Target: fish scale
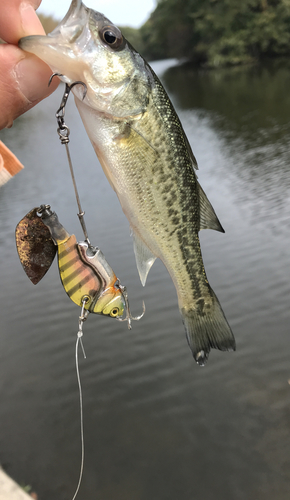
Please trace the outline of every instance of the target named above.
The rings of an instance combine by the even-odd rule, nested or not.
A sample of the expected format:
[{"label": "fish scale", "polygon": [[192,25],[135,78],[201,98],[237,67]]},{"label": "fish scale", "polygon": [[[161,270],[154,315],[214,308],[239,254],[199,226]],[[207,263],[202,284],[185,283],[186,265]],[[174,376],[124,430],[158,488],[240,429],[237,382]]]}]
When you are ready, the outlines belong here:
[{"label": "fish scale", "polygon": [[102,14],[86,7],[81,0],[72,0],[69,12],[57,28],[47,36],[26,37],[20,40],[20,47],[40,57],[56,72],[61,73],[65,82],[83,81],[87,87],[85,100],[78,86],[74,86],[75,101],[86,130],[105,173],[119,200],[133,232],[135,256],[140,278],[144,286],[149,270],[158,256],[167,268],[176,288],[180,313],[184,324],[189,345],[198,364],[203,366],[212,347],[222,350],[235,350],[235,340],[216,296],[208,282],[203,264],[198,233],[202,229],[210,228],[223,232],[222,227],[195,174],[197,163],[176,112],[160,81],[151,68],[126,40],[119,29]]}]

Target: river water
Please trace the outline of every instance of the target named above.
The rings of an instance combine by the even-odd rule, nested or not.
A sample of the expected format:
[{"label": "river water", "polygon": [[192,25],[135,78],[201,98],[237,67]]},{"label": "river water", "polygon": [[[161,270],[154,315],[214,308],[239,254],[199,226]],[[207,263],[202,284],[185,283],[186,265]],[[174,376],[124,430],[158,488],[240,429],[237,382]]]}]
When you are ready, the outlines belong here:
[{"label": "river water", "polygon": [[[137,273],[128,223],[90,145],[72,99],[67,106],[66,121],[71,130],[71,152],[91,242],[99,246],[121,280],[128,288],[132,312],[139,315],[145,300],[146,316],[129,331],[126,324],[92,314],[84,326],[84,343],[88,359],[79,358],[83,389],[85,437],[85,469],[79,500],[290,500],[290,334],[289,330],[290,188],[289,160],[290,134],[290,71],[287,67],[247,68],[207,72],[198,72],[163,61],[154,65],[172,99],[186,131],[199,165],[199,179],[227,232],[202,231],[200,238],[208,278],[220,301],[235,335],[238,350],[234,353],[212,351],[206,368],[199,368],[194,362],[187,344],[178,310],[175,290],[166,269],[159,261],[155,263],[143,289]],[[57,136],[54,114],[61,101],[62,87],[15,123],[12,128],[1,132],[0,137],[27,168],[0,190],[1,310],[0,342],[0,463],[19,483],[31,485],[41,500],[66,500],[72,497],[78,479],[80,459],[79,404],[74,355],[79,310],[67,297],[60,283],[56,262],[38,286],[33,286],[24,274],[15,249],[14,232],[16,224],[31,209],[43,203],[50,204],[67,230],[82,239],[75,200],[64,149]]]}]

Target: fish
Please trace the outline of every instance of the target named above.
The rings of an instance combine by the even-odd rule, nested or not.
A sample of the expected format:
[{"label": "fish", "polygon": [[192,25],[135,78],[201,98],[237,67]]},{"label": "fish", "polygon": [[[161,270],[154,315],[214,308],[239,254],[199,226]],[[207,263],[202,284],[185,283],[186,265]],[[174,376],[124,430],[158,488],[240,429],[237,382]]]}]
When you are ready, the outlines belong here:
[{"label": "fish", "polygon": [[179,309],[185,328],[187,340],[197,364],[203,366],[207,361],[211,348],[227,351],[235,350],[235,340],[218,299],[208,281],[203,262],[198,234],[200,230],[208,228],[224,232],[212,206],[198,181],[196,173],[197,163],[181,123],[163,86],[151,67],[123,36],[121,30],[102,14],[85,6],[81,0],[73,0],[66,16],[48,36],[33,35],[19,39],[19,48],[33,53],[49,65],[53,72],[59,73],[62,81],[69,84],[78,81],[85,83],[87,90],[85,98],[80,84],[73,87],[75,102],[88,135],[110,184],[117,194],[123,211],[128,219],[132,231],[136,262],[141,281],[144,287],[150,269],[157,258],[161,259],[167,269],[176,288]]}]

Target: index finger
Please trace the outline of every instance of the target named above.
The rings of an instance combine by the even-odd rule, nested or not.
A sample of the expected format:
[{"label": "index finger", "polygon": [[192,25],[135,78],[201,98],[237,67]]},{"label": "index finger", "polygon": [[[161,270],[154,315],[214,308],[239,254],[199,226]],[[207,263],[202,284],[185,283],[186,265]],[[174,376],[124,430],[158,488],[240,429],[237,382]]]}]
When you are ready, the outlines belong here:
[{"label": "index finger", "polygon": [[0,38],[9,43],[16,44],[20,38],[24,36],[40,34],[41,35],[45,34],[42,26],[35,12],[35,11],[39,6],[42,0],[1,0],[0,32]]}]

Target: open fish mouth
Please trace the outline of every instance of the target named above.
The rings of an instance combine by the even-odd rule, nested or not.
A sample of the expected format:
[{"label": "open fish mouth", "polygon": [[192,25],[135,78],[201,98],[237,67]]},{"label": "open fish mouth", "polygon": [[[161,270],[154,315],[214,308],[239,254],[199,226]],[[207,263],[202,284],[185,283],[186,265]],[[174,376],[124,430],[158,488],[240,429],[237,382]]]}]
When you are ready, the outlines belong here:
[{"label": "open fish mouth", "polygon": [[85,27],[88,22],[90,14],[90,10],[83,4],[81,0],[72,0],[69,10],[64,18],[54,30],[47,35],[34,35],[21,38],[18,43],[19,47],[25,51],[33,53],[49,65],[54,72],[60,72],[64,75],[61,79],[66,83],[71,83],[78,79],[78,75],[73,71],[73,65],[69,64],[72,59],[76,59],[81,56],[81,51],[83,51],[83,40],[82,47],[78,50],[78,45],[75,41],[82,36]]},{"label": "open fish mouth", "polygon": [[[111,64],[111,73],[117,73],[121,66],[116,63],[113,69],[111,63],[112,55],[107,53],[114,52],[104,38],[106,33],[110,36],[113,29],[117,34],[118,42],[123,42],[121,31],[110,22],[104,15],[85,6],[81,0],[72,0],[70,8],[65,17],[53,31],[47,35],[34,35],[21,38],[18,43],[20,48],[37,56],[43,61],[50,66],[53,73],[58,73],[62,81],[70,85],[77,81],[83,81],[87,86],[87,92],[86,103],[97,109],[96,99],[101,85],[101,92],[106,99],[111,92],[112,82],[103,82],[109,72],[108,69]],[[79,100],[83,99],[82,90],[76,87],[72,91]],[[113,82],[113,92],[119,93],[118,81],[116,86]],[[125,74],[120,86],[129,79]]]}]

